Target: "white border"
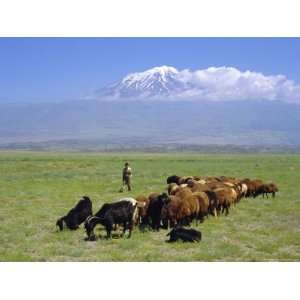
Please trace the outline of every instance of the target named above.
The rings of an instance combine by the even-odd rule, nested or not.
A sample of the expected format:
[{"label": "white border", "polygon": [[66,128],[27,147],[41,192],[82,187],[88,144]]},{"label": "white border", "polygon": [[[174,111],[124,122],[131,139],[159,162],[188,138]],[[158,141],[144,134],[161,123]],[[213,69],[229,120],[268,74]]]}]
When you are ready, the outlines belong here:
[{"label": "white border", "polygon": [[116,37],[133,36],[167,36],[171,37],[178,36],[207,36],[211,37],[226,36],[257,36],[261,37],[272,36],[300,36],[299,15],[300,2],[296,0],[201,0],[112,0],[106,1],[90,0],[0,0],[0,36],[112,36]]},{"label": "white border", "polygon": [[77,299],[137,299],[141,300],[166,299],[236,299],[240,300],[269,299],[299,299],[298,283],[299,279],[299,263],[294,264],[290,263],[190,263],[88,263],[13,263],[9,264],[3,263],[0,267],[0,279],[1,285],[0,294],[2,299],[28,299],[32,300]]},{"label": "white border", "polygon": [[[107,1],[91,0],[80,1],[46,0],[1,0],[0,5],[0,36],[98,36],[109,37],[144,36],[167,37],[187,36],[224,37],[255,36],[259,37],[274,36],[300,36],[299,15],[299,0],[293,0],[212,0],[208,1],[194,0],[111,0]],[[1,299],[52,299],[88,299],[92,297],[108,299],[182,299],[252,299],[298,299],[299,263],[158,263],[37,263],[0,263]]]}]

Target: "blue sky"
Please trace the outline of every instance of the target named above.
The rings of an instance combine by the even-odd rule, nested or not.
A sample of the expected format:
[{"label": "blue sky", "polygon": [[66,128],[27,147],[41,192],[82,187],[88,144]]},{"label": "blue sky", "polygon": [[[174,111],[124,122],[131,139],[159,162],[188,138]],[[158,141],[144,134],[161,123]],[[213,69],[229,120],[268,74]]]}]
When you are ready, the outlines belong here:
[{"label": "blue sky", "polygon": [[300,39],[278,38],[216,38],[212,39],[204,38],[68,38],[0,38],[0,102],[49,101],[56,101],[78,99],[88,94],[92,91],[121,78],[128,73],[145,70],[155,66],[166,65],[174,66],[178,69],[204,69],[211,66],[232,66],[242,71],[249,70],[269,75],[283,74],[300,85],[299,55],[300,51]]}]

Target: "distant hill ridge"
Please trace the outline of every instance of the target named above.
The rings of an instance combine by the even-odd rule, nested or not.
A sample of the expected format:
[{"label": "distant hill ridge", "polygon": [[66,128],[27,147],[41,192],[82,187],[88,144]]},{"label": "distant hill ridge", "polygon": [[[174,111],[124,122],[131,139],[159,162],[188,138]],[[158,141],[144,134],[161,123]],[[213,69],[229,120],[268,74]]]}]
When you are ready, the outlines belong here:
[{"label": "distant hill ridge", "polygon": [[83,100],[54,103],[0,105],[0,145],[7,145],[11,143],[19,143],[76,140],[97,140],[104,145],[111,144],[155,145],[230,145],[296,145],[300,145],[300,106],[277,101],[231,101],[221,102],[205,101],[197,102],[157,101],[153,102],[137,101],[114,101]]}]

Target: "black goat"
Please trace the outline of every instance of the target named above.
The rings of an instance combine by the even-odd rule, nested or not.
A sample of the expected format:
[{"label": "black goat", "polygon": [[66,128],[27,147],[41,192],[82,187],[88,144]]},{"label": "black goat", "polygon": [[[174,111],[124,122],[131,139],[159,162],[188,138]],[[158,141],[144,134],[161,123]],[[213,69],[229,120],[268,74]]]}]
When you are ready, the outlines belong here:
[{"label": "black goat", "polygon": [[123,236],[128,228],[129,232],[128,238],[130,238],[132,229],[133,229],[134,219],[137,209],[137,201],[132,198],[126,198],[126,200],[121,200],[117,202],[104,204],[97,213],[93,216],[87,219],[84,225],[88,236],[88,240],[95,240],[94,228],[95,228],[97,224],[101,224],[105,227],[107,234],[107,238],[111,238],[111,233],[115,225],[123,225]]},{"label": "black goat", "polygon": [[161,226],[161,215],[162,209],[165,203],[169,202],[169,198],[167,194],[165,193],[163,193],[150,200],[148,208],[146,217],[151,226],[153,230],[159,231],[159,230]]},{"label": "black goat", "polygon": [[85,196],[83,196],[80,200],[76,205],[76,206],[69,211],[67,215],[64,216],[57,220],[56,225],[57,226],[58,226],[61,231],[63,230],[65,226],[70,229],[74,230],[78,229],[80,224],[84,222],[89,216],[92,216],[92,203],[89,197]]},{"label": "black goat", "polygon": [[169,176],[167,179],[167,184],[175,183],[179,185],[180,183],[179,181],[181,177],[180,177],[176,175],[171,175],[173,176]]},{"label": "black goat", "polygon": [[166,235],[171,237],[170,238],[168,241],[169,242],[175,242],[179,240],[181,240],[184,242],[198,242],[200,241],[202,236],[201,232],[193,229],[186,229],[181,227],[177,227],[173,229]]}]

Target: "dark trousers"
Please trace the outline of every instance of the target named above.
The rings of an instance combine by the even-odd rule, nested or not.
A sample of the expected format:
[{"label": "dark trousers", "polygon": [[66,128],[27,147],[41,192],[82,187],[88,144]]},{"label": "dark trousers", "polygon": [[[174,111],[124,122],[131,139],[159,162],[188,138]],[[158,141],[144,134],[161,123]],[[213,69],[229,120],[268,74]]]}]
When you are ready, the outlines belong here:
[{"label": "dark trousers", "polygon": [[131,178],[126,176],[124,177],[123,178],[123,187],[124,185],[127,186],[128,191],[131,191]]}]

